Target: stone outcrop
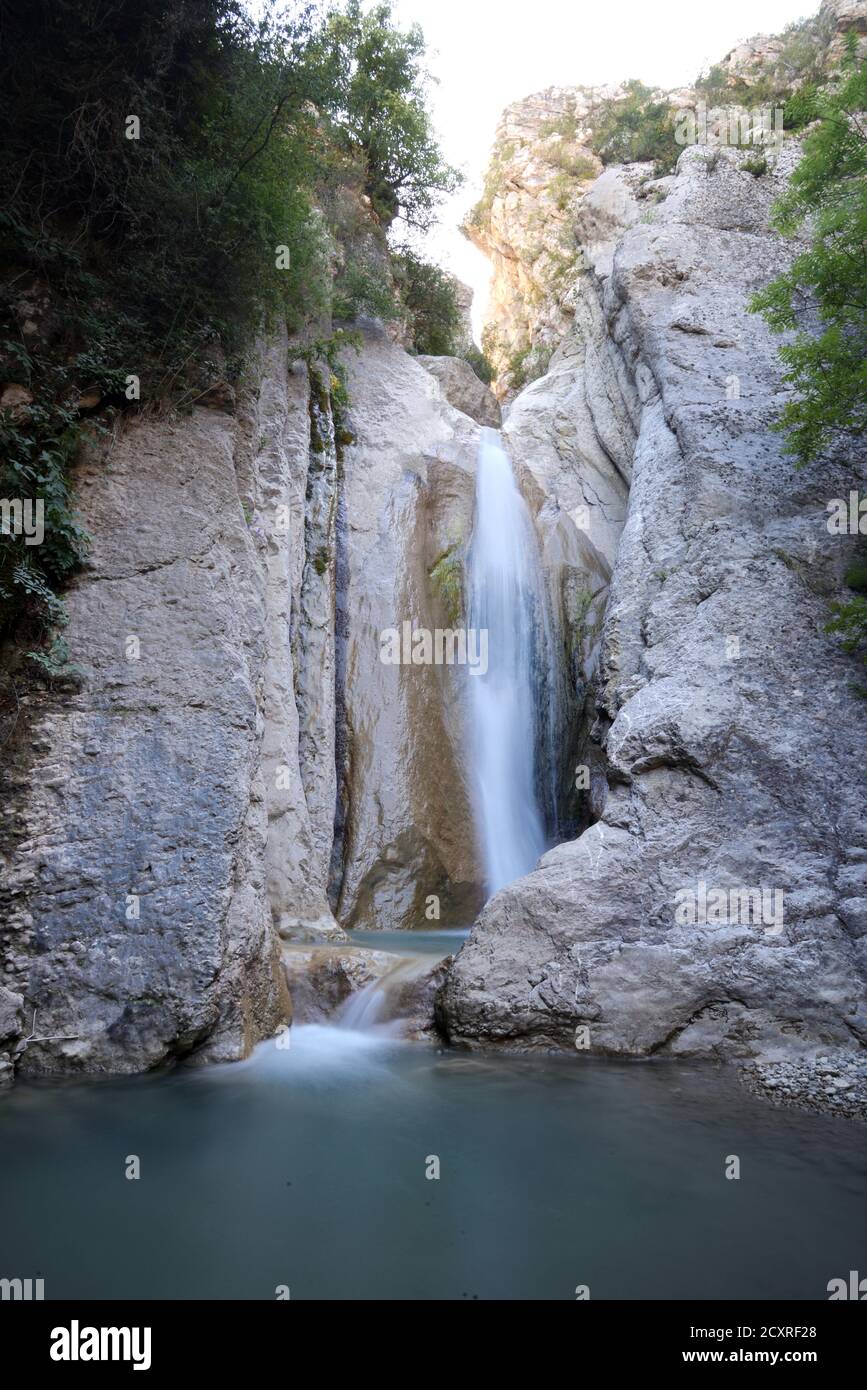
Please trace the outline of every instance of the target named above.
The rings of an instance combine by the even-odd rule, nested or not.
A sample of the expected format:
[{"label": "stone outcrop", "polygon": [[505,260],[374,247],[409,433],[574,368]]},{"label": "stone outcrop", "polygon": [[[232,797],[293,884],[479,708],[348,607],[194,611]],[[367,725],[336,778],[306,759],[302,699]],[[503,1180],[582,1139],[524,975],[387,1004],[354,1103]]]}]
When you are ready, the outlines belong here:
[{"label": "stone outcrop", "polygon": [[292,1003],[292,1025],[332,1021],[351,997],[382,978],[399,963],[400,957],[390,952],[353,946],[301,946],[289,945],[284,948],[282,956],[287,985]]},{"label": "stone outcrop", "polygon": [[500,407],[493,393],[478,377],[468,362],[456,357],[420,355],[418,361],[438,380],[447,399],[453,406],[481,425],[499,429],[501,422]]},{"label": "stone outcrop", "polygon": [[855,34],[858,52],[867,51],[867,8],[862,0],[824,0],[817,14],[795,25],[780,36],[758,35],[736,46],[725,57],[719,66],[729,82],[748,85],[767,84],[769,75],[795,88],[810,79],[816,69],[830,73],[846,52],[846,35],[851,32]]},{"label": "stone outcrop", "polygon": [[22,1035],[22,996],[0,985],[0,1088],[12,1083],[13,1075],[13,1065],[9,1047],[15,1044]]},{"label": "stone outcrop", "polygon": [[[493,387],[501,400],[510,401],[526,383],[545,374],[553,352],[573,329],[576,290],[590,243],[586,227],[576,235],[575,223],[583,217],[587,192],[603,168],[597,152],[599,119],[608,105],[629,95],[627,86],[552,88],[519,100],[506,109],[498,125],[482,196],[461,230],[493,263],[492,291],[483,343],[498,376]],[[867,52],[867,5],[864,0],[825,0],[816,16],[793,26],[782,36],[760,35],[735,47],[713,70],[712,96],[697,86],[651,92],[652,100],[667,104],[673,114],[701,103],[714,109],[736,111],[751,89],[762,90],[762,103],[778,104],[766,92],[793,92],[805,83],[828,78],[839,68],[849,34],[855,34],[859,52]],[[626,183],[637,196],[634,220],[653,216],[652,166],[648,163],[623,166],[607,192]],[[664,150],[673,162],[679,151],[674,134]]]},{"label": "stone outcrop", "polygon": [[571,319],[568,291],[575,266],[575,244],[571,222],[577,200],[603,168],[591,149],[591,122],[598,103],[621,89],[550,89],[509,106],[499,122],[483,196],[464,224],[463,232],[492,261],[493,277],[484,338],[485,349],[497,373],[497,393],[508,399],[528,377],[541,375],[554,347],[562,340]]},{"label": "stone outcrop", "polygon": [[[543,856],[538,869],[488,902],[451,972],[439,1005],[449,1039],[471,1046],[559,1047],[628,1055],[667,1053],[761,1059],[867,1045],[864,902],[867,891],[867,811],[858,767],[863,715],[854,663],[824,629],[856,540],[827,532],[827,502],[863,482],[864,463],[829,462],[797,474],[770,428],[784,399],[777,342],[746,306],[752,293],[779,272],[794,249],[769,229],[769,211],[798,153],[789,143],[760,178],[742,168],[743,152],[723,149],[711,168],[699,147],[684,150],[675,175],[649,185],[660,199],[641,217],[634,170],[607,170],[575,217],[582,269],[573,286],[574,325],[548,373],[514,402],[508,426],[543,399],[542,422],[562,403],[560,434],[570,431],[568,461],[544,424],[538,468],[568,507],[607,466],[606,520],[620,516],[615,477],[630,482],[622,536],[596,531],[610,578],[588,737],[605,771],[587,831]],[[781,892],[783,913],[757,922],[731,898],[722,922],[706,919],[703,892]]]},{"label": "stone outcrop", "polygon": [[290,922],[332,923],[325,892],[327,867],[318,856],[299,765],[289,620],[300,594],[305,494],[309,459],[308,372],[302,365],[290,369],[285,338],[262,350],[238,417],[201,407],[179,421],[145,421],[131,426],[104,457],[92,452],[75,478],[83,520],[92,538],[90,561],[69,592],[69,643],[82,679],[71,691],[30,691],[17,711],[4,772],[2,932],[8,977],[36,1014],[35,1033],[20,1058],[23,1069],[140,1070],[205,1046],[208,1057],[238,1056],[285,1012],[285,990],[276,957],[276,933]]}]

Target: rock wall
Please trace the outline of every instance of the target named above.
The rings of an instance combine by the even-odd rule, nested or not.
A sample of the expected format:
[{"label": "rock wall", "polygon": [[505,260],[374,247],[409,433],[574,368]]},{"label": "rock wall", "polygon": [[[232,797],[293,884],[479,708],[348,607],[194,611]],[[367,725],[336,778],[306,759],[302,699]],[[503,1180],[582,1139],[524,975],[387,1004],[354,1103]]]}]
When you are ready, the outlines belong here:
[{"label": "rock wall", "polygon": [[[743,152],[723,149],[712,169],[698,147],[683,151],[676,176],[650,183],[653,211],[641,211],[633,170],[610,170],[592,187],[575,221],[582,269],[572,290],[576,324],[545,377],[516,399],[506,428],[543,402],[537,467],[567,509],[603,476],[610,490],[594,548],[609,570],[625,480],[631,477],[624,527],[613,565],[588,737],[606,774],[594,790],[593,823],[581,836],[550,851],[535,870],[486,905],[441,994],[441,1020],[451,1040],[468,1045],[551,1046],[639,1056],[667,1052],[743,1059],[866,1045],[867,810],[858,766],[863,714],[854,662],[824,630],[855,541],[827,531],[827,501],[863,481],[864,461],[829,462],[797,474],[770,429],[784,398],[776,342],[746,303],[786,262],[793,249],[769,229],[769,209],[798,153],[790,143],[761,178],[742,169]],[[677,917],[687,893],[700,903],[704,889],[781,892],[782,922],[727,911],[728,922]],[[549,422],[559,409],[562,422],[553,455]]]},{"label": "rock wall", "polygon": [[4,781],[2,932],[7,977],[23,995],[33,1034],[19,1060],[25,1071],[72,1069],[142,1070],[206,1044],[209,1056],[239,1056],[286,1011],[271,924],[291,896],[294,910],[318,915],[328,909],[312,868],[310,827],[298,778],[277,794],[271,764],[282,758],[297,769],[297,717],[279,643],[292,598],[293,537],[258,534],[272,505],[290,503],[294,514],[307,460],[307,372],[288,374],[285,341],[265,353],[240,419],[200,407],[184,420],[134,423],[105,454],[91,453],[75,478],[82,516],[93,541],[89,563],[69,592],[69,643],[83,679],[74,691],[32,691],[23,699],[7,747]]},{"label": "rock wall", "polygon": [[239,1057],[290,1014],[280,943],[342,939],[341,926],[399,927],[470,918],[480,905],[475,845],[465,785],[462,704],[466,669],[382,665],[380,634],[386,628],[452,626],[471,515],[477,424],[450,406],[435,378],[372,324],[361,351],[347,353],[353,443],[338,447],[327,367],[296,361],[284,334],[260,346],[236,401],[226,390],[185,418],[134,421],[105,453],[92,449],[74,479],[92,554],[70,589],[68,640],[81,680],[65,689],[26,682],[12,652],[4,654],[4,749],[0,897],[0,1072],[74,1070],[140,1071],[189,1054],[200,1060]]},{"label": "rock wall", "polygon": [[[461,230],[492,261],[492,292],[484,334],[485,349],[497,372],[496,393],[509,402],[526,383],[545,374],[553,351],[573,332],[584,254],[592,243],[585,227],[576,235],[576,221],[583,219],[587,192],[602,170],[596,137],[605,104],[628,95],[625,84],[600,87],[552,87],[517,101],[507,108],[499,121],[482,196]],[[793,25],[783,36],[760,35],[736,47],[714,68],[714,95],[690,84],[670,91],[655,90],[651,97],[678,112],[703,102],[707,108],[736,110],[750,88],[793,92],[805,83],[828,78],[838,69],[851,33],[861,54],[867,51],[867,3],[863,0],[824,0],[816,16]],[[630,205],[629,192],[640,204],[631,208],[635,220],[653,215],[652,164],[627,165],[616,174],[623,202],[619,215]],[[667,152],[678,154],[673,136]]]},{"label": "rock wall", "polygon": [[[478,863],[465,768],[463,699],[468,677],[466,667],[383,664],[381,634],[388,630],[453,628],[461,622],[461,575],[464,549],[470,535],[478,425],[449,405],[432,374],[371,326],[363,354],[346,358],[354,440],[342,462],[345,533],[338,542],[343,560],[342,602],[346,615],[340,698],[345,726],[343,767],[348,812],[342,837],[337,916],[347,927],[411,927],[435,920],[468,922],[480,903]],[[432,895],[439,900],[439,918],[425,916]]]}]

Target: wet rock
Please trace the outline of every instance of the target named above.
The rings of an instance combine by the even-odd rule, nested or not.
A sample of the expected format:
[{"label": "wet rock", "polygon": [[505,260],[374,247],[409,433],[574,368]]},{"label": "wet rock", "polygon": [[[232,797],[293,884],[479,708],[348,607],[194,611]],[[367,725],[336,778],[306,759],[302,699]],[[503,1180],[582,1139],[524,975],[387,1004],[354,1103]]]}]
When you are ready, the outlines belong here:
[{"label": "wet rock", "polygon": [[0,984],[0,1044],[4,1044],[18,1037],[22,1031],[23,1009],[23,1000],[21,995]]},{"label": "wet rock", "polygon": [[343,947],[317,947],[310,949],[294,946],[284,948],[282,959],[292,1003],[293,1023],[333,1022],[350,999],[375,986],[377,991],[370,1010],[371,1026],[389,1026],[403,1037],[422,1039],[437,1036],[435,1013],[436,1002],[451,956],[439,962],[427,956],[409,957],[351,945]]},{"label": "wet rock", "polygon": [[292,1023],[311,1023],[332,1019],[350,997],[384,976],[402,961],[400,957],[392,953],[348,945],[339,947],[321,946],[312,947],[286,946],[281,955],[292,1006]]},{"label": "wet rock", "polygon": [[775,1104],[867,1120],[867,1056],[846,1051],[833,1054],[833,1060],[818,1054],[808,1054],[788,1059],[746,1063],[740,1070],[741,1081],[749,1090],[770,1100]]}]

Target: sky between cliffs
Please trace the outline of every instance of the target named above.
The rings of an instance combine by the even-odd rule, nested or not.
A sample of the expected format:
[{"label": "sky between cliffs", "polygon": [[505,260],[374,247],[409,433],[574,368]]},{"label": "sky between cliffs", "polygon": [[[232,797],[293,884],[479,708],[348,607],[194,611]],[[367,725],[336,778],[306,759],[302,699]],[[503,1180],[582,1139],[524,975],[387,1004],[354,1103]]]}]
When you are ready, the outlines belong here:
[{"label": "sky between cliffs", "polygon": [[608,0],[608,4],[582,0],[393,0],[394,15],[404,26],[417,21],[424,30],[430,52],[429,68],[439,83],[430,91],[436,124],[447,158],[465,172],[468,183],[443,208],[441,227],[429,239],[428,252],[475,288],[474,318],[478,334],[490,271],[485,258],[459,235],[456,226],[478,197],[496,125],[503,108],[516,100],[550,86],[599,85],[635,77],[649,85],[670,88],[690,84],[703,68],[721,59],[736,44],[759,33],[777,34],[788,24],[818,10],[817,0],[727,0],[703,5],[679,0]]}]

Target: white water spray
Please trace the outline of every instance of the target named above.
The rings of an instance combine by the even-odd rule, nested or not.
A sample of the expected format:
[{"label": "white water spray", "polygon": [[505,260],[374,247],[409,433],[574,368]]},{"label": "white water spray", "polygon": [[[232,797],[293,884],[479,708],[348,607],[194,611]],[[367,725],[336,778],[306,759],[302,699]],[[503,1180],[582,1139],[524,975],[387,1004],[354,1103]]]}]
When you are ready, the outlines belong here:
[{"label": "white water spray", "polygon": [[547,600],[534,527],[497,431],[482,429],[476,484],[475,519],[467,566],[469,627],[488,630],[488,672],[470,678],[470,759],[474,774],[475,811],[486,875],[486,885],[490,895],[532,869],[546,848],[545,821],[539,794],[549,786],[548,769],[538,764],[548,761],[550,741],[542,730],[554,728],[554,712],[543,705],[552,699],[556,683],[551,679],[551,648]]}]

